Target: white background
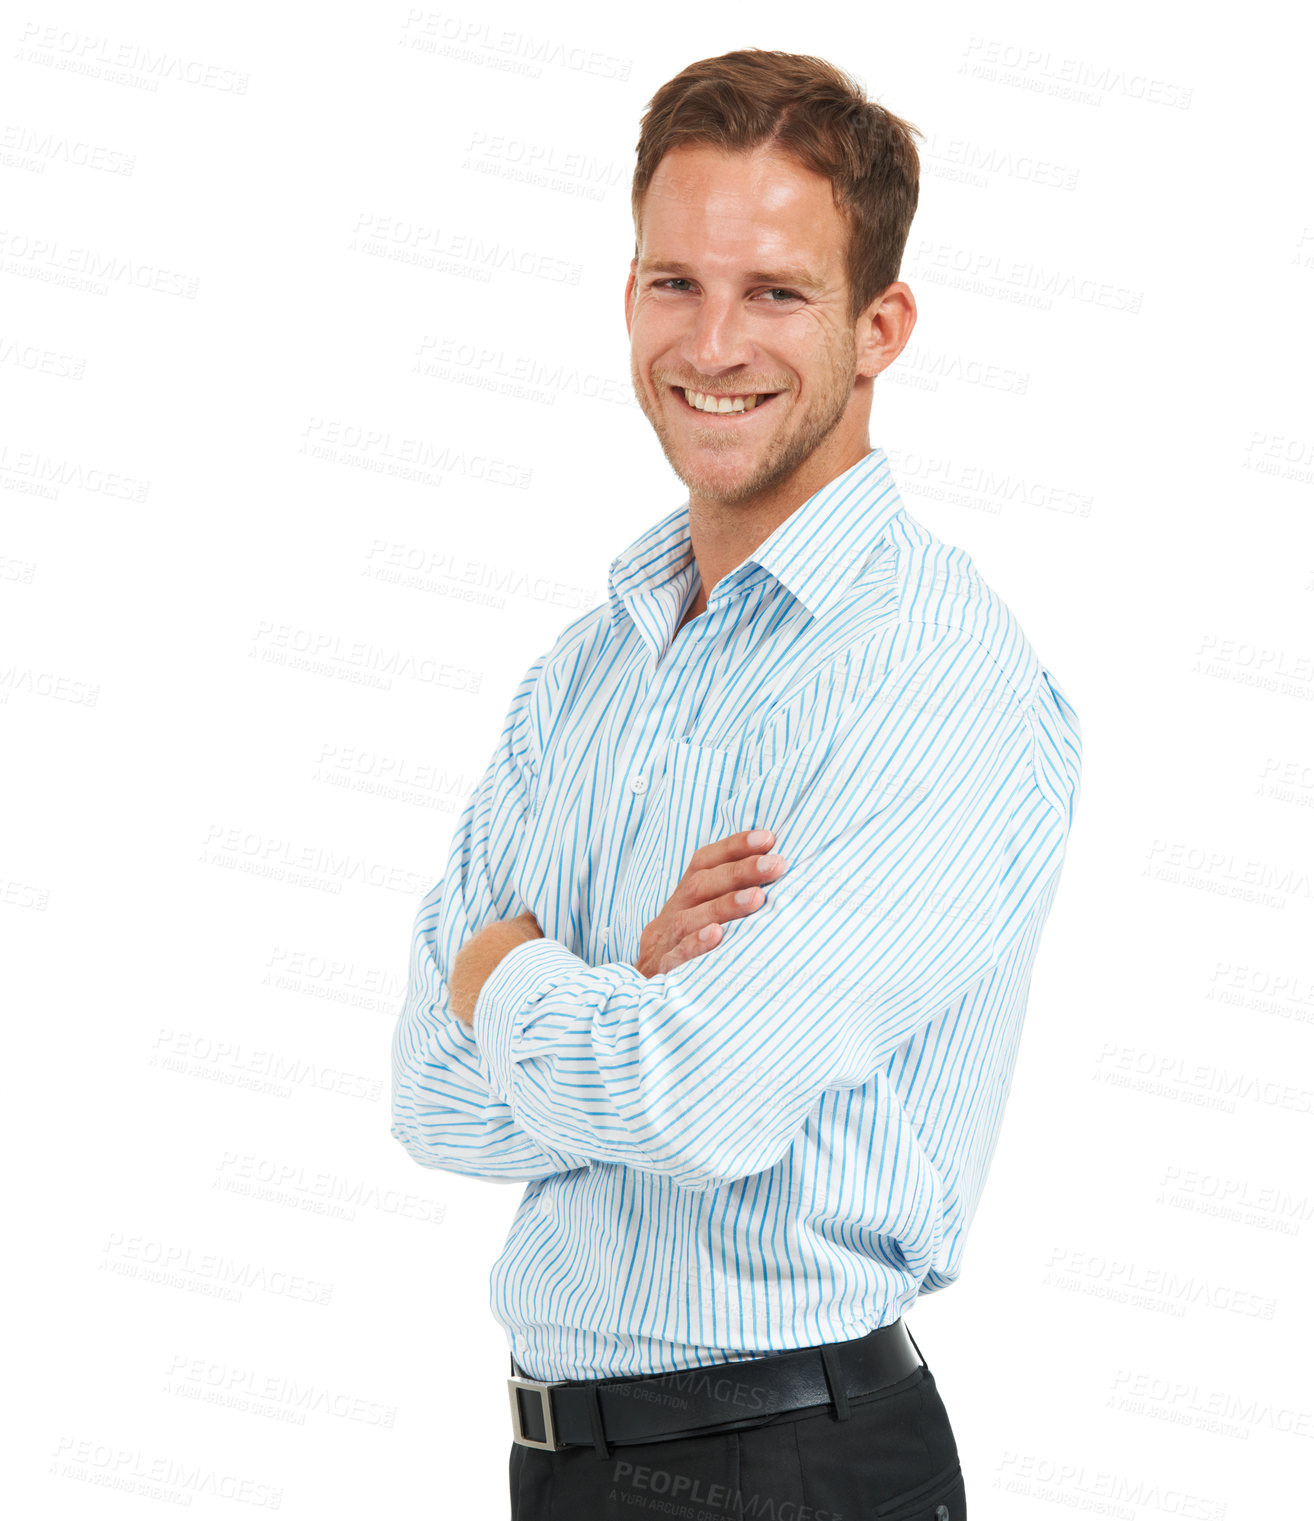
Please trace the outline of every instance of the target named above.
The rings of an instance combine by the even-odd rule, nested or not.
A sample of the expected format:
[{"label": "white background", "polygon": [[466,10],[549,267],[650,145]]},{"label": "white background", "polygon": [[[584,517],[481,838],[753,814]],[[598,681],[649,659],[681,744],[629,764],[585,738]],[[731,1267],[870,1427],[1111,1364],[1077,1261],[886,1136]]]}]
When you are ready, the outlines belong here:
[{"label": "white background", "polygon": [[1311,39],[1259,4],[1213,28],[1196,8],[1115,4],[1086,17],[1038,6],[661,8],[262,6],[33,5],[9,11],[0,34],[0,586],[6,823],[0,902],[7,981],[9,1171],[23,1221],[6,1256],[23,1355],[6,1483],[25,1517],[280,1513],[295,1518],[505,1516],[508,1352],[486,1285],[520,1192],[418,1169],[388,1134],[388,1053],[418,900],[435,880],[520,675],[565,624],[602,599],[611,556],[685,496],[633,399],[621,297],[633,242],[628,191],[640,115],[654,89],[693,60],[750,45],[824,55],[922,131],[922,198],[902,269],[920,304],[914,340],[877,387],[870,438],[889,452],[907,509],[976,559],[1077,707],[1085,739],[1083,789],[1060,895],[1044,936],[1004,1132],[958,1282],[908,1316],[954,1419],[974,1521],[1086,1512],[1132,1518],[1297,1516],[1307,1502],[1314,1396],[1308,1377],[1314,764],[1314,434],[1305,351],[1314,294],[1314,219],[1303,92]]}]

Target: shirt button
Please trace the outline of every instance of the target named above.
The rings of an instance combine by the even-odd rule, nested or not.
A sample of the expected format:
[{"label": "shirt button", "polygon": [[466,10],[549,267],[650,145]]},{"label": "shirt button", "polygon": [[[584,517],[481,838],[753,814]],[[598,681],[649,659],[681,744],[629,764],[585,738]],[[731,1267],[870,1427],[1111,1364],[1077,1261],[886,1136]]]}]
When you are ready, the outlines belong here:
[{"label": "shirt button", "polygon": [[646,776],[640,773],[632,777],[629,784],[632,791],[637,794],[641,794],[645,792],[648,784]]}]

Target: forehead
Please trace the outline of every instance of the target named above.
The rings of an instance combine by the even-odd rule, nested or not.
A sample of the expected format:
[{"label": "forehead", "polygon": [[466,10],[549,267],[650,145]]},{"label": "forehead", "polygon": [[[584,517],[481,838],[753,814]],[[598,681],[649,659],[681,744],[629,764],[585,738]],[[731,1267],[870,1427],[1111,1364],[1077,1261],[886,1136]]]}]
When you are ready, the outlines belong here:
[{"label": "forehead", "polygon": [[755,268],[785,264],[810,268],[822,276],[840,271],[847,242],[847,225],[835,206],[830,182],[789,155],[767,147],[733,154],[704,145],[671,148],[659,163],[642,204],[640,268],[651,267],[655,258],[736,266],[750,261]]}]

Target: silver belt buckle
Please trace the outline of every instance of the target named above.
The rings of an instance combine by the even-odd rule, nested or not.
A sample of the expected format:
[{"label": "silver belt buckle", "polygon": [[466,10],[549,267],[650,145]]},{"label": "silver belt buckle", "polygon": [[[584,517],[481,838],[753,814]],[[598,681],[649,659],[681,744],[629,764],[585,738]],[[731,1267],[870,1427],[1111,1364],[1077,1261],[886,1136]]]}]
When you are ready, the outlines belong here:
[{"label": "silver belt buckle", "polygon": [[[511,1375],[507,1380],[512,1414],[513,1442],[524,1446],[547,1450],[561,1450],[566,1444],[556,1440],[549,1393],[550,1389],[565,1381],[543,1382]],[[539,1395],[542,1409],[545,1440],[534,1439],[526,1435],[522,1427],[518,1390],[532,1390]]]}]

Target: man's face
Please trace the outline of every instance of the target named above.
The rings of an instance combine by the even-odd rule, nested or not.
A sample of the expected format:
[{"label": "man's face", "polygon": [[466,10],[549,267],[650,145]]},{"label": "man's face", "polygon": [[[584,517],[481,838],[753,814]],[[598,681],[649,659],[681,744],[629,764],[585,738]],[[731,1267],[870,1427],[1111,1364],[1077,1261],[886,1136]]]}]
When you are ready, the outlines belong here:
[{"label": "man's face", "polygon": [[[625,290],[633,388],[670,464],[694,497],[731,506],[762,496],[784,481],[826,441],[837,457],[865,453],[870,392],[857,401],[855,328],[847,319],[848,287],[844,261],[849,228],[833,204],[830,183],[787,155],[763,149],[731,155],[703,145],[671,149],[659,164],[643,203],[642,241]],[[743,413],[709,415],[690,404],[686,389],[726,398],[757,394],[762,398]]]}]

